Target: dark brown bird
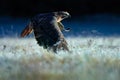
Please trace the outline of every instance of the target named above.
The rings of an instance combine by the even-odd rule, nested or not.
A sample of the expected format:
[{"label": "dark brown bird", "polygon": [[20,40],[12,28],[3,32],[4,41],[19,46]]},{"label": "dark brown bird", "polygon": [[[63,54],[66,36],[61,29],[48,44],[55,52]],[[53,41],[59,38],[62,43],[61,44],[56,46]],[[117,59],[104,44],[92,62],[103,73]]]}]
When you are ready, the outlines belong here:
[{"label": "dark brown bird", "polygon": [[55,12],[40,14],[32,18],[30,22],[22,32],[21,35],[21,37],[24,37],[28,35],[33,32],[34,32],[34,34],[38,44],[41,46],[43,46],[43,48],[53,50],[55,52],[57,52],[57,50],[64,50],[69,51],[68,46],[67,48],[67,43],[64,37],[62,32],[63,30],[65,31],[69,31],[69,29],[65,29],[62,23],[60,22],[64,19],[69,17],[71,15],[67,12],[63,11],[58,11],[60,12]]}]

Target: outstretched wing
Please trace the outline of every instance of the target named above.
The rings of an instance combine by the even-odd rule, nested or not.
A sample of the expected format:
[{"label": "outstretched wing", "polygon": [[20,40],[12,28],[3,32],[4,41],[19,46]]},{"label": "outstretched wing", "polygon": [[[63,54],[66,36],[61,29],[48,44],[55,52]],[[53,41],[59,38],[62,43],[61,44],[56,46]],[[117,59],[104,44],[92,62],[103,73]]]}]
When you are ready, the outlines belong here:
[{"label": "outstretched wing", "polygon": [[51,47],[55,45],[53,44],[55,44],[60,41],[60,43],[55,46],[58,47],[56,46],[60,44],[64,42],[62,41],[65,40],[63,35],[56,20],[56,18],[52,17],[46,17],[48,18],[44,19],[45,20],[38,24],[40,25],[36,27],[33,28],[35,28],[34,31],[36,39],[39,45],[44,47],[45,48]]},{"label": "outstretched wing", "polygon": [[[54,45],[52,44],[55,44],[57,42],[60,37],[61,32],[56,21],[53,17],[46,17],[48,18],[44,18],[39,24],[34,27],[34,31],[35,37],[39,45],[42,46],[48,46],[49,47]],[[48,47],[44,47],[46,48]]]},{"label": "outstretched wing", "polygon": [[28,35],[33,32],[33,29],[31,23],[29,23],[21,33],[21,37],[24,37]]}]

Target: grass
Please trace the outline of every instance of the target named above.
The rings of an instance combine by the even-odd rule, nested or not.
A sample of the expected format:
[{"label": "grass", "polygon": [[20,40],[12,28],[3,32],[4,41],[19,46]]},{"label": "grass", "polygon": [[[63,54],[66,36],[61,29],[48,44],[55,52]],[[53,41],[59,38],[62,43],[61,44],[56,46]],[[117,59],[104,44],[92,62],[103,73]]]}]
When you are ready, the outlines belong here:
[{"label": "grass", "polygon": [[0,80],[120,80],[120,38],[112,37],[82,37],[72,38],[68,37],[67,39],[71,53],[61,51],[57,54],[51,53],[53,52],[48,52],[41,47],[38,46],[35,40],[36,39],[28,38],[23,39],[15,38],[1,38],[0,41]]}]

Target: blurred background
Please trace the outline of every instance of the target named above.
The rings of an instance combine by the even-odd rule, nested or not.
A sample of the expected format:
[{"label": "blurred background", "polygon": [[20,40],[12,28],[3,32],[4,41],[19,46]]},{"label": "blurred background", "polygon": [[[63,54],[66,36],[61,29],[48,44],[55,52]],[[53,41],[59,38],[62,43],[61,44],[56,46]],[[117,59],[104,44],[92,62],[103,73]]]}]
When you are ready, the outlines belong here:
[{"label": "blurred background", "polygon": [[68,11],[71,15],[72,17],[62,21],[66,28],[69,27],[71,28],[71,31],[67,33],[65,33],[65,36],[115,36],[119,37],[120,35],[120,4],[119,0],[79,0],[0,0],[0,37],[12,37],[16,36],[18,37],[20,33],[27,23],[29,22],[30,18],[37,14],[42,13],[44,13],[56,11]]}]

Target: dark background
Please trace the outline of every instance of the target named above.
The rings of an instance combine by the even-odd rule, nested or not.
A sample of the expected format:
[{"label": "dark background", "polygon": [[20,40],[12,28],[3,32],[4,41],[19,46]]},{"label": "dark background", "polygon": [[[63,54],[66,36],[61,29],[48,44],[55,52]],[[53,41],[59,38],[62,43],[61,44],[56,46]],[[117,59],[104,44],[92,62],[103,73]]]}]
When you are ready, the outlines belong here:
[{"label": "dark background", "polygon": [[120,12],[120,1],[118,0],[0,0],[0,14],[2,15],[19,16],[29,16],[37,14],[43,12],[59,11],[62,10],[68,11],[73,15],[83,15],[87,14],[104,13],[112,13],[119,14]]},{"label": "dark background", "polygon": [[118,0],[0,0],[0,34],[3,36],[8,35],[12,35],[15,33],[19,35],[21,31],[29,21],[30,18],[35,15],[41,13],[51,12],[56,11],[68,11],[71,15],[72,16],[70,19],[66,19],[63,23],[66,27],[71,27],[72,29],[70,33],[68,34],[73,35],[81,35],[85,36],[88,35],[107,36],[119,36],[120,34],[120,1]]}]

